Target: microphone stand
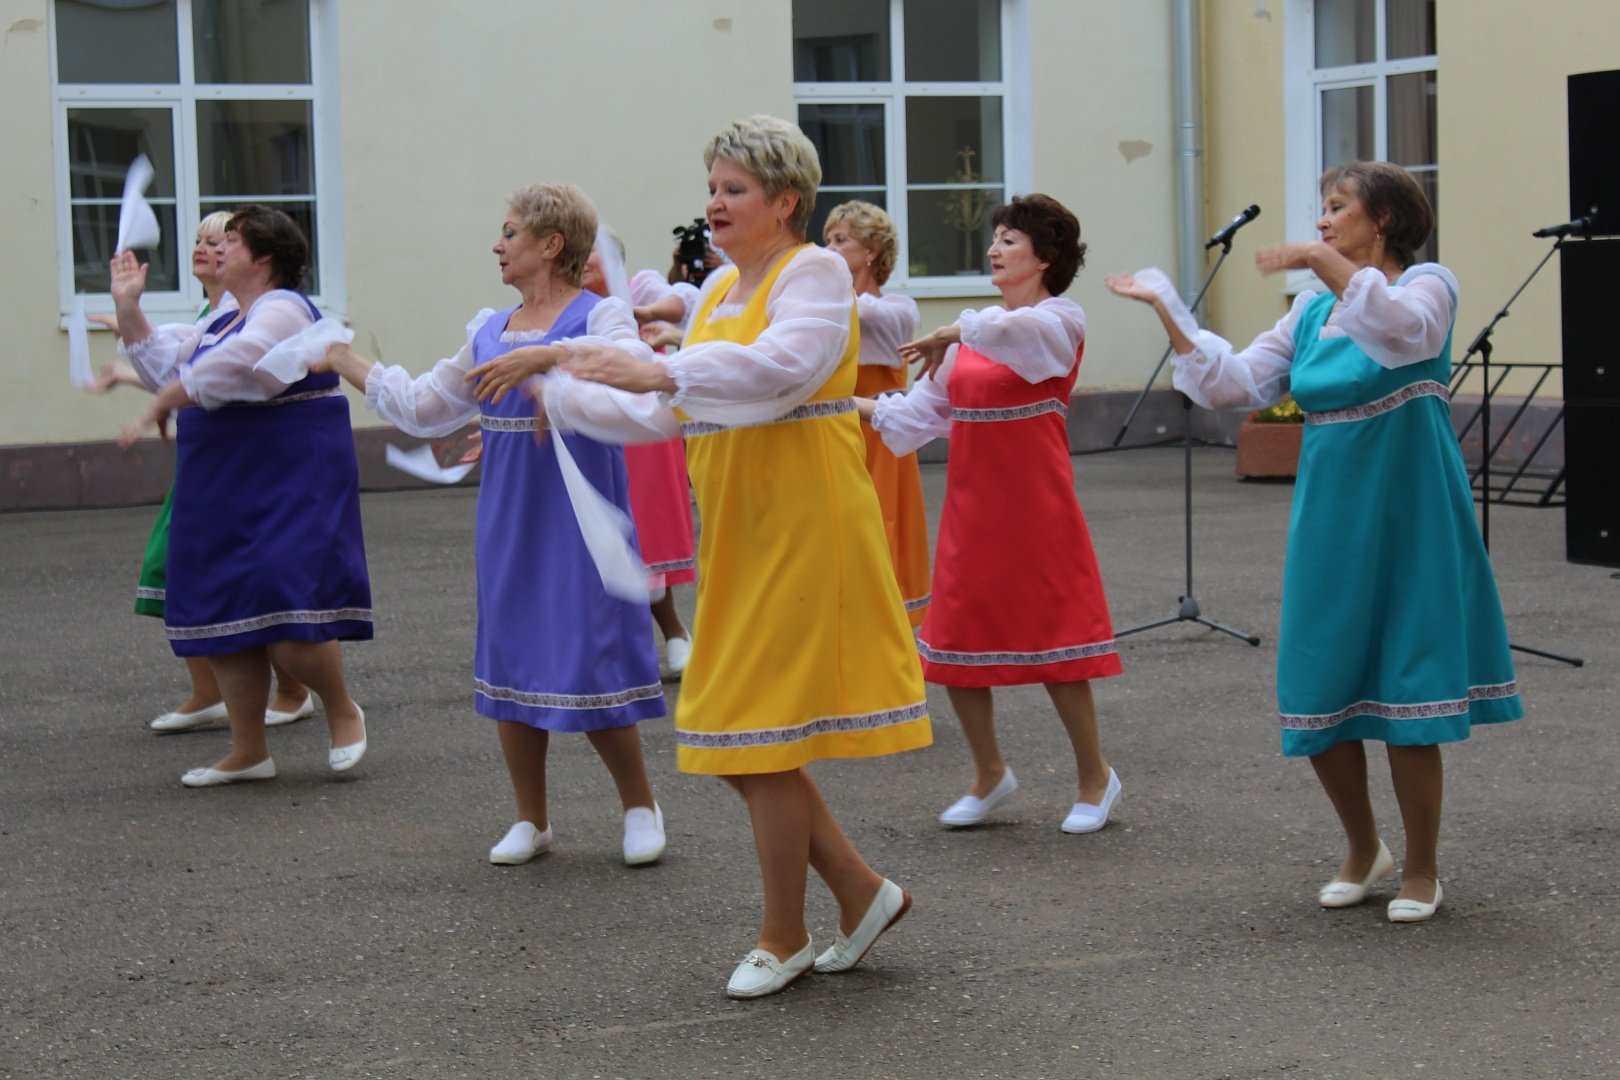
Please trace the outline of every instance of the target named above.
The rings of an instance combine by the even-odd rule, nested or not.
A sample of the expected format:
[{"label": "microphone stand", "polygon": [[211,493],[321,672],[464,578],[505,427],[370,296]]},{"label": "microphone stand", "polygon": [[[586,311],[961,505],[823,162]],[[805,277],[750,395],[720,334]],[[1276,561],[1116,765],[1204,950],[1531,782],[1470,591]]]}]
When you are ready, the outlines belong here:
[{"label": "microphone stand", "polygon": [[[1510,314],[1509,309],[1551,258],[1563,248],[1567,237],[1560,235],[1525,280],[1474,339],[1458,366],[1465,366],[1476,353],[1480,356],[1483,395],[1481,413],[1482,432],[1481,463],[1479,473],[1481,484],[1481,535],[1488,556],[1490,545],[1490,501],[1491,487],[1490,466],[1496,450],[1491,444],[1492,387],[1490,377],[1490,367],[1493,347],[1491,338],[1498,323]],[[1584,667],[1584,659],[1558,654],[1510,642],[1510,649],[1553,660],[1575,667]]]},{"label": "microphone stand", "polygon": [[[1193,622],[1247,642],[1252,646],[1259,646],[1260,636],[1231,628],[1204,616],[1194,595],[1193,584],[1192,523],[1192,401],[1187,395],[1181,394],[1184,416],[1183,446],[1184,465],[1185,593],[1180,597],[1178,611],[1169,617],[1115,631],[1116,638],[1180,622]],[[1113,446],[1118,446],[1173,350],[1172,344],[1166,350],[1131,409],[1114,440]],[[1228,235],[1220,241],[1221,252],[1208,272],[1192,305],[1194,309],[1200,304],[1231,250],[1232,237]]]}]

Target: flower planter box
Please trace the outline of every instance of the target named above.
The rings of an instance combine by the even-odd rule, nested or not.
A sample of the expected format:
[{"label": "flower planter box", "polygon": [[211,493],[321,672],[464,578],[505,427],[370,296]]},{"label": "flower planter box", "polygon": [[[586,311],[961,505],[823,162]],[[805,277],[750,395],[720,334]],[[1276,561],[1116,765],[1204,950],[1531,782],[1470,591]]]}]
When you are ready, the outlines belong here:
[{"label": "flower planter box", "polygon": [[1239,429],[1235,471],[1240,478],[1291,478],[1296,476],[1304,424],[1298,423],[1265,423],[1245,420]]}]

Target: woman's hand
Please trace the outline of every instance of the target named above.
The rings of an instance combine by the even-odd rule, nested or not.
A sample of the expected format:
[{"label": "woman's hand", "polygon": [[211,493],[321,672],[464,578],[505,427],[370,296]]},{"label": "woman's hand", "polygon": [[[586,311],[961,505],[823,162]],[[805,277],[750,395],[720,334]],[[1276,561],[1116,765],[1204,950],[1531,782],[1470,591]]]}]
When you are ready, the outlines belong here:
[{"label": "woman's hand", "polygon": [[1159,304],[1159,298],[1154,291],[1136,282],[1133,274],[1126,273],[1106,276],[1103,282],[1109,291],[1121,297],[1153,305]]},{"label": "woman's hand", "polygon": [[683,338],[683,333],[680,327],[668,321],[652,321],[640,326],[640,335],[642,340],[657,352],[671,346],[679,347]]},{"label": "woman's hand", "polygon": [[530,377],[547,372],[559,362],[564,350],[557,345],[535,345],[516,348],[490,361],[471,369],[464,378],[468,381],[478,383],[477,400],[497,404],[510,392],[523,386]]},{"label": "woman's hand", "polygon": [[863,421],[870,422],[875,414],[877,406],[876,398],[854,397],[854,402],[859,418]]},{"label": "woman's hand", "polygon": [[139,262],[133,252],[126,250],[116,253],[109,264],[111,276],[109,291],[116,304],[137,303],[144,292],[147,279],[148,265]]},{"label": "woman's hand", "polygon": [[1291,270],[1312,269],[1311,257],[1320,249],[1327,248],[1320,241],[1298,243],[1289,243],[1267,247],[1258,251],[1255,256],[1255,265],[1262,274],[1271,274]]},{"label": "woman's hand", "polygon": [[915,378],[932,377],[943,363],[948,349],[951,345],[960,344],[960,326],[954,323],[938,329],[920,339],[899,346],[898,351],[901,358],[908,364],[921,363],[922,367],[917,371]]},{"label": "woman's hand", "polygon": [[161,439],[168,440],[168,420],[170,413],[169,407],[160,400],[143,412],[139,418],[126,424],[121,428],[117,443],[120,450],[126,451],[145,434],[148,429],[155,425]]},{"label": "woman's hand", "polygon": [[132,365],[124,361],[103,365],[98,377],[83,387],[87,392],[101,394],[120,384],[143,385],[142,381]]},{"label": "woman's hand", "polygon": [[474,431],[467,438],[467,448],[458,459],[458,464],[472,464],[481,460],[483,447],[481,431]]},{"label": "woman's hand", "polygon": [[562,368],[578,378],[608,385],[632,392],[674,392],[678,387],[663,363],[639,360],[614,347],[594,345],[568,347]]}]

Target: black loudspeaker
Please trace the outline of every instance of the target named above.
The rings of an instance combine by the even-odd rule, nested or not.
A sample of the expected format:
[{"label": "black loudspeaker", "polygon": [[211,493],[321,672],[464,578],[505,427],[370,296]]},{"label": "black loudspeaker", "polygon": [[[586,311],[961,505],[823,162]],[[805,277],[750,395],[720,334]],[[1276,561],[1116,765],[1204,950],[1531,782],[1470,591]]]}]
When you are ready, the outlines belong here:
[{"label": "black loudspeaker", "polygon": [[1570,219],[1574,220],[1596,210],[1597,221],[1589,235],[1620,236],[1620,138],[1615,137],[1620,120],[1620,70],[1573,74],[1568,79],[1568,125],[1570,180]]},{"label": "black loudspeaker", "polygon": [[1566,470],[1566,558],[1571,562],[1620,568],[1620,489],[1615,472],[1620,465],[1620,404],[1571,404],[1567,405],[1564,432]]},{"label": "black loudspeaker", "polygon": [[1620,404],[1620,352],[1614,344],[1613,313],[1616,291],[1620,286],[1620,239],[1567,240],[1561,248],[1561,305],[1563,381],[1565,401],[1571,404]]}]

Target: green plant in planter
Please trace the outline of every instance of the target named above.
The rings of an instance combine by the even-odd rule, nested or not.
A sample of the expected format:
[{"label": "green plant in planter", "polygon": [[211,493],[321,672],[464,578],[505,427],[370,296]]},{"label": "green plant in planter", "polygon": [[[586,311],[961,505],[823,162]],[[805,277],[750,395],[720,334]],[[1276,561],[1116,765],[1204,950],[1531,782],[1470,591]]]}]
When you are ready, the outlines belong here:
[{"label": "green plant in planter", "polygon": [[1251,422],[1268,424],[1279,423],[1304,423],[1304,412],[1292,397],[1286,397],[1272,405],[1251,413],[1248,418]]}]

